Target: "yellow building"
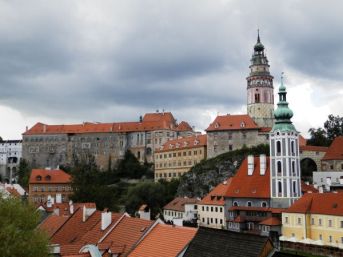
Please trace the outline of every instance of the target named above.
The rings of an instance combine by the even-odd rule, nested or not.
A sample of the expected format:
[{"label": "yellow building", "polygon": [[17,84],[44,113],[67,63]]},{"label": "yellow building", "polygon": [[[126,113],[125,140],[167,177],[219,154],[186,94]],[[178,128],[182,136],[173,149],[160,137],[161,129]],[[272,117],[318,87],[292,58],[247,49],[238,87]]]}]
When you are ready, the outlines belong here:
[{"label": "yellow building", "polygon": [[330,246],[343,248],[343,193],[308,193],[298,200],[292,206],[282,213],[282,236],[279,240],[287,241]]},{"label": "yellow building", "polygon": [[154,155],[155,163],[155,181],[158,181],[160,179],[164,179],[169,181],[173,178],[177,178],[189,171],[191,167],[200,162],[201,160],[206,159],[206,155],[207,151],[206,147],[207,143],[207,135],[197,135],[195,136],[186,137],[168,141],[158,150],[156,150]]}]

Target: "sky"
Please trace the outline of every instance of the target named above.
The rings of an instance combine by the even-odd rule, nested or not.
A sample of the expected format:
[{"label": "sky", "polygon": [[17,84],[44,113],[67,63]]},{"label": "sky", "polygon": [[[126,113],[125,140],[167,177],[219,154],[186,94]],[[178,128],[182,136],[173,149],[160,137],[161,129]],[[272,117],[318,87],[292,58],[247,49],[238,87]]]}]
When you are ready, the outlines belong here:
[{"label": "sky", "polygon": [[88,122],[105,122],[138,121],[140,115],[158,110],[171,111],[178,121],[186,120],[199,131],[205,130],[217,115],[246,113],[246,78],[249,73],[250,60],[259,28],[262,43],[265,47],[274,81],[275,95],[279,85],[281,71],[285,74],[289,105],[294,113],[293,122],[298,130],[306,137],[309,127],[322,127],[329,114],[343,115],[343,3],[339,0],[320,1],[302,0],[261,0],[257,1],[237,0],[106,0],[98,1],[78,0],[41,1],[31,0],[0,0],[0,136],[4,139],[19,139],[24,131],[38,122],[49,124],[64,124]]}]

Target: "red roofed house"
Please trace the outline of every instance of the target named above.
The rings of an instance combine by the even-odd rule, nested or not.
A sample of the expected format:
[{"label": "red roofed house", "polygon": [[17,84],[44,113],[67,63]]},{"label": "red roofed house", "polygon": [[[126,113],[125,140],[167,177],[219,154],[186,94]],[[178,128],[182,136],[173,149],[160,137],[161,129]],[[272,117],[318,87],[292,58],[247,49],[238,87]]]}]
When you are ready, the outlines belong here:
[{"label": "red roofed house", "polygon": [[163,207],[163,212],[164,220],[168,222],[172,222],[172,223],[177,225],[182,226],[184,221],[194,223],[196,223],[198,216],[198,205],[200,201],[200,200],[196,198],[181,197],[177,197]]},{"label": "red roofed house", "polygon": [[71,176],[65,172],[61,170],[34,169],[33,169],[30,176],[29,183],[29,200],[33,203],[38,205],[43,204],[49,205],[62,202],[66,203],[69,201],[69,197],[72,193],[71,182]]},{"label": "red roofed house", "polygon": [[322,160],[322,170],[325,171],[343,171],[343,136],[339,136],[334,139],[327,151]]},{"label": "red roofed house", "polygon": [[199,226],[215,228],[222,229],[226,227],[226,217],[227,211],[225,207],[225,200],[224,198],[228,189],[228,188],[231,183],[232,178],[229,179],[218,185],[207,194],[201,201],[198,205]]},{"label": "red roofed house", "polygon": [[316,245],[321,245],[337,247],[343,250],[343,193],[310,193],[303,196],[290,207],[282,213],[282,224],[283,222],[282,230],[283,236],[279,239],[283,241],[297,242]]},{"label": "red roofed house", "polygon": [[189,171],[192,166],[200,162],[206,158],[207,150],[207,135],[197,135],[195,136],[183,137],[176,139],[170,140],[163,144],[159,149],[155,151],[155,164],[154,169],[155,177],[155,181],[162,179],[170,181],[173,178],[178,178],[185,173]]},{"label": "red roofed house", "polygon": [[81,154],[86,153],[95,154],[95,158],[98,165],[101,169],[107,169],[110,157],[113,163],[124,156],[126,150],[129,150],[142,162],[146,161],[153,162],[154,152],[158,149],[167,141],[182,136],[192,135],[194,132],[187,122],[182,122],[178,124],[173,116],[170,112],[158,112],[154,113],[147,113],[136,122],[102,123],[96,123],[86,122],[82,124],[58,125],[51,125],[38,123],[23,133],[23,157],[36,167],[48,167],[55,168],[59,165],[72,163],[74,154]]}]

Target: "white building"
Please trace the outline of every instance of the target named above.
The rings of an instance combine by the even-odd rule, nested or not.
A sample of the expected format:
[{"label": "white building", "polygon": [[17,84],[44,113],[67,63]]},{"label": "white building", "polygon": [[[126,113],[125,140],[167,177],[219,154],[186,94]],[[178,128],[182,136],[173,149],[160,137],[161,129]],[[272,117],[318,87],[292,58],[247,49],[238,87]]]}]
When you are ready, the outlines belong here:
[{"label": "white building", "polygon": [[194,224],[197,220],[198,214],[198,205],[200,201],[200,200],[196,198],[178,197],[177,197],[166,205],[163,209],[164,219],[167,222],[172,222],[173,224],[182,226],[183,222],[194,222]]},{"label": "white building", "polygon": [[7,140],[5,141],[0,141],[0,173],[1,179],[2,181],[6,181],[11,183],[15,178],[21,158],[22,158],[22,140]]},{"label": "white building", "polygon": [[343,171],[319,171],[317,172],[313,172],[313,183],[316,187],[320,188],[321,187],[326,191],[331,191],[339,189],[343,190]]}]

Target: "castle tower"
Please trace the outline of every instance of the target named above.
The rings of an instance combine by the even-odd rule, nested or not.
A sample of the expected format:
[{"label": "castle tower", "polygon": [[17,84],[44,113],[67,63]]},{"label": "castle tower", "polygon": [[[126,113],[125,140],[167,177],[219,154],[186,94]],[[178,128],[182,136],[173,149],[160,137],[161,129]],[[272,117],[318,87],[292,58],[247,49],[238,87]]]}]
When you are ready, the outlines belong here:
[{"label": "castle tower", "polygon": [[277,208],[287,208],[296,200],[301,197],[301,177],[299,151],[299,135],[291,121],[293,113],[289,108],[286,99],[286,88],[283,83],[283,79],[281,76],[281,83],[278,94],[279,96],[279,101],[277,105],[277,108],[274,113],[275,119],[275,124],[270,133],[270,166],[271,172],[270,176],[271,190],[271,206]]},{"label": "castle tower", "polygon": [[272,127],[274,123],[274,118],[273,114],[274,106],[273,78],[270,74],[268,60],[264,52],[264,47],[260,40],[259,32],[258,34],[257,41],[254,47],[254,52],[251,59],[250,72],[249,76],[247,78],[247,112],[250,117],[261,127]]}]

